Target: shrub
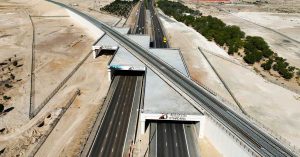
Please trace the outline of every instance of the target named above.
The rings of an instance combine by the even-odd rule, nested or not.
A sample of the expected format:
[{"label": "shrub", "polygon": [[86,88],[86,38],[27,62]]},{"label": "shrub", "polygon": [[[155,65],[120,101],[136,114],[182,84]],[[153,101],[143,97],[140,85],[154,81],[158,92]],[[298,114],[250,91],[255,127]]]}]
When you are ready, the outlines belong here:
[{"label": "shrub", "polygon": [[15,75],[11,74],[10,73],[10,77],[13,81],[15,79]]},{"label": "shrub", "polygon": [[100,9],[101,10],[103,10],[116,15],[121,16],[127,17],[129,14],[131,9],[136,2],[137,4],[137,0],[135,0],[131,2],[117,0],[115,1],[114,1],[108,5],[107,5]]},{"label": "shrub", "polygon": [[246,56],[242,59],[244,59],[246,63],[250,64],[254,64],[254,63],[259,61],[261,60],[263,55],[262,54],[262,53],[258,51],[253,51],[255,52],[246,52]]},{"label": "shrub", "polygon": [[5,100],[10,100],[11,98],[11,97],[4,95],[3,98]]},{"label": "shrub", "polygon": [[12,88],[14,86],[7,84],[5,84],[5,87],[8,88]]},{"label": "shrub", "polygon": [[267,62],[262,64],[261,67],[265,70],[270,70],[272,68],[273,60],[271,59],[270,58]]},{"label": "shrub", "polygon": [[13,60],[13,65],[16,66],[18,65],[18,63],[16,59],[14,62]]},{"label": "shrub", "polygon": [[4,111],[4,105],[2,104],[0,104],[0,113]]}]

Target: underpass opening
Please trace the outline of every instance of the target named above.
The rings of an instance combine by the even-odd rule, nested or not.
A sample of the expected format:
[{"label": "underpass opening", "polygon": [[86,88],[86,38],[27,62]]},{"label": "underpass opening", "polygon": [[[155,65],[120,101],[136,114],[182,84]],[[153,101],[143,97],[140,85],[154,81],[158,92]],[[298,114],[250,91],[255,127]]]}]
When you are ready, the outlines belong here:
[{"label": "underpass opening", "polygon": [[98,57],[99,56],[106,55],[106,56],[110,55],[114,55],[117,51],[119,47],[117,46],[102,46],[104,45],[100,46],[97,45],[93,46],[92,47],[94,59]]},{"label": "underpass opening", "polygon": [[187,125],[185,126],[190,127],[194,126],[196,130],[195,131],[197,134],[198,135],[200,127],[200,121],[185,121],[169,120],[146,120],[145,123],[145,130],[150,129],[149,126],[150,128],[151,124],[155,123],[156,124],[168,124],[183,125]]},{"label": "underpass opening", "polygon": [[146,68],[145,67],[133,66],[117,65],[110,65],[108,68],[108,74],[109,72],[108,76],[110,81],[114,79],[115,76],[145,76],[146,70]]},{"label": "underpass opening", "polygon": [[167,120],[147,120],[146,125],[149,129],[149,156],[161,156],[172,157],[176,154],[179,156],[199,156],[198,145],[197,131],[197,127],[199,123],[198,121],[189,121]]},{"label": "underpass opening", "polygon": [[192,126],[195,128],[195,132],[196,134],[199,138],[203,137],[204,133],[205,116],[202,114],[196,114],[198,115],[193,114],[189,114],[169,113],[162,113],[158,114],[152,113],[144,113],[142,110],[141,114],[140,123],[142,129],[141,130],[141,134],[145,133],[147,129],[149,129],[150,124],[152,123],[158,124],[158,123],[177,124],[184,124],[188,126]]},{"label": "underpass opening", "polygon": [[148,127],[149,127],[151,123],[155,123],[157,124],[161,123],[172,124],[185,124],[189,126],[192,125],[196,125],[200,122],[198,121],[183,121],[167,120],[146,120],[145,125],[146,129],[148,129]]}]

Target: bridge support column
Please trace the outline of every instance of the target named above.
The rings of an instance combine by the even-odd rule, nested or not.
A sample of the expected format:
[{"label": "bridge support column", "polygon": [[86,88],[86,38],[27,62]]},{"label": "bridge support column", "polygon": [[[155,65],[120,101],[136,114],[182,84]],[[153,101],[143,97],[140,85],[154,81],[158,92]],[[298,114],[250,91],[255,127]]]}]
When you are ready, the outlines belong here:
[{"label": "bridge support column", "polygon": [[108,79],[111,83],[112,77],[111,69],[106,70],[108,71]]},{"label": "bridge support column", "polygon": [[141,134],[143,135],[144,134],[146,130],[144,129],[146,129],[145,126],[145,120],[141,120],[140,122],[140,126]]},{"label": "bridge support column", "polygon": [[204,133],[206,118],[206,116],[203,116],[199,119],[201,119],[199,123],[200,124],[196,124],[199,125],[199,131],[198,136],[199,138],[203,138],[204,137]]}]

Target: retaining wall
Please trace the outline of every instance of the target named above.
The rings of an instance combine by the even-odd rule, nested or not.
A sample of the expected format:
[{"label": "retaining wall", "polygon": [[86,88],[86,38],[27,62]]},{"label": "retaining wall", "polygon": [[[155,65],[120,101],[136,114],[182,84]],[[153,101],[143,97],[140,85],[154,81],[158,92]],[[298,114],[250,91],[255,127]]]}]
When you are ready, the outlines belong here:
[{"label": "retaining wall", "polygon": [[247,157],[260,156],[256,153],[246,145],[230,131],[212,117],[208,115],[206,117],[205,115],[205,120],[204,127],[202,127],[203,131],[204,131],[204,135],[210,142],[218,151],[222,156],[227,157],[236,157],[234,156],[242,157]]}]

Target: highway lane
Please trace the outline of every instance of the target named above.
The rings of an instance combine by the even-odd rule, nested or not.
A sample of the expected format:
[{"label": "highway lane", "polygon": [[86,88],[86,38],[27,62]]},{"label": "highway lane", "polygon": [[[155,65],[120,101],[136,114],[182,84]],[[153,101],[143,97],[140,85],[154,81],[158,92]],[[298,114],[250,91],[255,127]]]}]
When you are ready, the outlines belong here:
[{"label": "highway lane", "polygon": [[194,104],[196,108],[200,110],[204,109],[207,114],[215,118],[240,139],[261,156],[291,157],[296,157],[297,155],[285,145],[279,142],[275,139],[269,135],[253,124],[243,116],[236,113],[225,105],[213,95],[206,90],[195,83],[191,80],[180,73],[158,58],[150,52],[133,41],[124,35],[118,32],[111,27],[99,21],[94,18],[83,13],[71,7],[61,3],[50,0],[46,0],[56,4],[68,9],[87,21],[101,29],[106,33],[117,41],[125,46],[133,55],[139,59],[151,69],[160,76],[164,79],[168,80],[178,91],[186,94],[185,97],[192,100],[198,104]]},{"label": "highway lane", "polygon": [[143,0],[141,3],[139,11],[138,22],[136,28],[135,34],[144,34],[145,32],[145,1]]},{"label": "highway lane", "polygon": [[118,84],[116,88],[117,89],[113,95],[112,99],[110,103],[101,125],[96,136],[93,144],[91,148],[88,156],[93,157],[119,157],[123,156],[123,148],[126,135],[127,131],[128,123],[131,112],[136,83],[136,81],[138,76],[115,76],[120,77]]},{"label": "highway lane", "polygon": [[154,47],[157,48],[168,48],[168,43],[166,42],[165,44],[163,41],[164,33],[160,24],[159,20],[157,16],[157,14],[154,8],[153,0],[148,0],[148,3],[150,14],[152,21],[152,27],[154,39]]},{"label": "highway lane", "polygon": [[185,133],[184,129],[183,124],[170,123],[166,122],[158,122],[157,125],[157,157],[188,157],[189,155],[188,149],[187,146],[187,141],[185,137]]}]

